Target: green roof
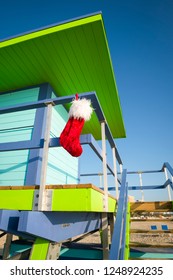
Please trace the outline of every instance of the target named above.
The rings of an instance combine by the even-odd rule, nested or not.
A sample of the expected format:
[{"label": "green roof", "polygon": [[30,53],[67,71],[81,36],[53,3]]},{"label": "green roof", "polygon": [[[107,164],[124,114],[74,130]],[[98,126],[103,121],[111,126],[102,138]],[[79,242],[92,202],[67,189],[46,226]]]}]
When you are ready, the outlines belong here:
[{"label": "green roof", "polygon": [[[114,138],[118,138],[125,137],[125,131],[121,109],[110,55],[102,16],[101,13],[74,20],[49,27],[3,41],[0,44],[0,93],[36,85],[47,82],[51,84],[58,96],[63,96],[92,91],[96,92],[111,131]],[[91,120],[85,124],[83,133],[92,133],[96,139],[101,139],[100,125],[94,113]]]}]

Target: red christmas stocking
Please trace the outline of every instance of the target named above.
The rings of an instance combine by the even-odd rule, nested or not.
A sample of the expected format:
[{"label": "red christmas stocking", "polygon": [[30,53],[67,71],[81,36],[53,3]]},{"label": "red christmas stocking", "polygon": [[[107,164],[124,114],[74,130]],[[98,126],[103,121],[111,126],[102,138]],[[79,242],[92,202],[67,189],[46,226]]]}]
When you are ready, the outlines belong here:
[{"label": "red christmas stocking", "polygon": [[82,99],[78,99],[78,95],[76,95],[76,99],[72,101],[72,105],[69,112],[69,119],[65,127],[60,136],[60,143],[62,147],[74,157],[79,157],[82,153],[82,148],[80,144],[80,135],[82,131],[85,121],[89,120],[91,116],[93,110],[90,105],[91,105],[91,101],[84,98]]}]

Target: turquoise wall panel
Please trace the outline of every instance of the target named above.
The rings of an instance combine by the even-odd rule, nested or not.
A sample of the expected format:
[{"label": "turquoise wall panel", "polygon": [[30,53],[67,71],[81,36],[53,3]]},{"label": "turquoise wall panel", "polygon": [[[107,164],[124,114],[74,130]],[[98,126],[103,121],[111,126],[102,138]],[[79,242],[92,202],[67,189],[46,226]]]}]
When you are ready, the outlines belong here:
[{"label": "turquoise wall panel", "polygon": [[[74,184],[78,183],[78,159],[73,157],[62,148],[58,147],[59,148],[53,148],[49,149],[48,161],[47,180],[47,184]],[[51,137],[59,137],[68,119],[68,114],[66,110],[63,106],[59,105],[53,108],[52,116],[51,131]],[[53,93],[52,98],[56,97]]]},{"label": "turquoise wall panel", "polygon": [[0,155],[0,185],[23,185],[24,183],[25,174],[27,165],[28,152],[26,151],[14,151],[10,152],[1,152]]},{"label": "turquoise wall panel", "polygon": [[36,101],[38,97],[39,88],[38,87],[36,88],[32,88],[18,91],[10,93],[5,94],[1,94],[1,99],[0,106],[3,107],[15,105],[24,103],[32,101]]},{"label": "turquoise wall panel", "polygon": [[0,115],[1,125],[1,130],[4,129],[8,129],[22,127],[26,127],[33,123],[35,112],[35,110],[27,110],[29,111],[17,112],[12,113],[5,115]]},{"label": "turquoise wall panel", "polygon": [[[30,140],[32,136],[32,133],[36,109],[21,112],[17,112],[1,115],[0,116],[0,143],[20,141],[26,140]],[[0,185],[25,185],[25,177],[27,165],[28,157],[28,150],[23,151],[3,152],[0,153]],[[29,89],[20,91],[7,94],[0,95],[0,107],[3,107],[15,105],[28,102],[36,101],[38,98],[39,88],[33,88]]]},{"label": "turquoise wall panel", "polygon": [[[78,183],[78,159],[73,157],[62,148],[49,148],[47,176],[47,184],[74,184]],[[22,141],[31,139],[35,117],[36,109],[31,110],[0,115],[0,143]],[[28,161],[29,151],[25,150],[26,151],[0,152],[0,185],[24,185]],[[12,93],[0,95],[0,107],[5,107],[38,100],[39,88],[33,88]],[[51,137],[59,137],[68,119],[68,114],[63,106],[60,105],[53,108],[51,131]],[[54,93],[51,97],[55,97]]]},{"label": "turquoise wall panel", "polygon": [[30,128],[26,128],[14,129],[4,130],[0,131],[0,143],[4,143],[8,141],[9,142],[15,142],[19,141],[30,140],[32,132],[32,127]]}]

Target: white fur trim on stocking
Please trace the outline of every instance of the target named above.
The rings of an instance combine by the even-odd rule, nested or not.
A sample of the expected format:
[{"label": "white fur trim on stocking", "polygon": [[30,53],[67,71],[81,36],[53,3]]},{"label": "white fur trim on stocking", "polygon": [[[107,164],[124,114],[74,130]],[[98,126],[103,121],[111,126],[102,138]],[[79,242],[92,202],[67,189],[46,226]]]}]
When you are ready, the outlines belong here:
[{"label": "white fur trim on stocking", "polygon": [[91,100],[84,98],[80,99],[75,99],[72,101],[72,105],[71,105],[69,113],[69,117],[74,117],[75,119],[79,119],[81,118],[85,120],[86,121],[88,121],[91,117],[92,111],[93,113],[93,108],[91,106]]}]

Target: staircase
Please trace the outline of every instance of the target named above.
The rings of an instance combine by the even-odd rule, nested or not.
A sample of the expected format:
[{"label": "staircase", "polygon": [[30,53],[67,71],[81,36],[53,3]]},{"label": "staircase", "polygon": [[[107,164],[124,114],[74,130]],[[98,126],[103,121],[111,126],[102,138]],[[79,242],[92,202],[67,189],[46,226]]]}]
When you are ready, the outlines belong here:
[{"label": "staircase", "polygon": [[[136,171],[130,172],[124,169],[121,175],[121,184],[115,223],[110,252],[110,260],[137,259],[173,259],[173,203],[171,197],[171,190],[173,190],[173,169],[169,163],[164,163],[161,170],[147,171]],[[142,173],[157,173],[161,172],[165,173],[166,180],[164,184],[152,186],[143,186],[142,181]],[[144,191],[149,189],[157,191],[161,189],[167,189],[168,193],[169,201],[162,201],[144,202]],[[137,190],[142,192],[142,202],[138,202],[128,203],[128,190]],[[140,186],[128,186],[126,178],[128,174],[135,174],[139,175],[140,182]]]}]

